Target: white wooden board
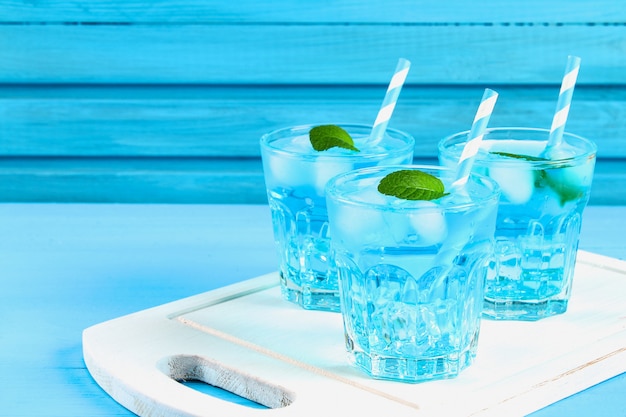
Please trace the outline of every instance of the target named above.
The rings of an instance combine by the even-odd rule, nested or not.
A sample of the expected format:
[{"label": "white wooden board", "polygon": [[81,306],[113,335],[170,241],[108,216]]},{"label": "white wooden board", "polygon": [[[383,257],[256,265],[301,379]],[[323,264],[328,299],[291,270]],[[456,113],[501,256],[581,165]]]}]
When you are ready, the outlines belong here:
[{"label": "white wooden board", "polygon": [[[527,414],[609,378],[626,371],[626,262],[586,252],[579,251],[573,292],[568,313],[536,322],[506,322],[483,320],[476,362],[455,379],[414,384],[372,380],[346,363],[341,316],[336,313],[306,311],[281,299],[276,274],[270,274],[99,324],[84,330],[83,353],[87,367],[98,384],[117,401],[140,416],[257,416],[339,415],[344,410],[353,415],[370,415],[378,412],[393,416],[415,415],[515,416]],[[198,379],[271,407],[267,410],[250,408],[207,395],[179,383],[175,379]]]}]

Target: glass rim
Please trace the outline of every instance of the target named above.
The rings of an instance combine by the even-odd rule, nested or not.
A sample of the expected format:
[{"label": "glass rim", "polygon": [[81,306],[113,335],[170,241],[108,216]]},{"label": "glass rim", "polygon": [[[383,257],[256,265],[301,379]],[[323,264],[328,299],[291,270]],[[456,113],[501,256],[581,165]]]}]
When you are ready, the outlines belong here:
[{"label": "glass rim", "polygon": [[[407,165],[382,165],[358,169],[342,173],[330,179],[325,188],[325,197],[343,204],[362,207],[368,207],[373,209],[390,208],[395,212],[406,212],[436,210],[453,211],[464,211],[474,207],[480,207],[492,200],[497,204],[501,193],[501,189],[496,181],[487,176],[471,172],[469,180],[489,190],[489,194],[481,198],[468,201],[458,202],[446,201],[442,204],[438,204],[435,206],[427,206],[419,205],[413,206],[409,203],[401,206],[390,206],[389,204],[381,202],[367,202],[350,198],[340,195],[337,188],[341,182],[352,181],[360,177],[367,176],[373,173],[379,173],[388,171],[388,173],[394,172],[398,170],[419,170],[429,172],[437,171],[442,172],[448,172],[454,175],[454,170],[444,166],[436,165],[414,164]],[[414,200],[415,203],[419,202],[423,202],[428,200]],[[430,201],[437,201],[438,199]]]},{"label": "glass rim", "polygon": [[391,156],[400,155],[413,151],[415,146],[415,138],[408,132],[394,128],[388,127],[385,132],[395,138],[403,141],[403,146],[390,149],[385,149],[384,152],[368,153],[355,152],[352,154],[329,154],[322,151],[314,153],[304,153],[285,150],[271,145],[272,139],[282,138],[281,134],[289,132],[298,132],[298,134],[305,134],[312,128],[316,126],[332,124],[342,127],[350,133],[350,128],[363,129],[372,130],[372,124],[358,123],[333,123],[317,123],[288,126],[282,127],[263,134],[260,139],[260,144],[262,148],[267,150],[272,153],[299,159],[332,160],[351,158],[366,159],[364,160],[387,158]]},{"label": "glass rim", "polygon": [[[562,136],[566,139],[572,139],[580,142],[586,145],[584,149],[572,156],[547,160],[537,160],[517,159],[511,158],[486,161],[476,157],[475,163],[479,165],[486,163],[490,165],[504,165],[523,164],[541,168],[555,168],[570,164],[575,161],[581,161],[596,157],[597,149],[596,143],[584,137],[571,132],[565,131]],[[545,140],[548,140],[550,129],[542,128],[507,126],[502,127],[492,127],[485,130],[483,139],[489,139],[489,134],[496,134],[506,132],[524,132],[537,135],[538,138],[545,135]],[[458,143],[465,143],[470,131],[466,130],[449,135],[443,138],[438,142],[437,149],[440,154],[450,155],[448,144],[456,138],[463,138]],[[501,140],[505,139],[516,140],[521,140],[525,138],[510,137],[506,138],[496,136],[493,140]],[[534,141],[539,141],[533,138]]]}]

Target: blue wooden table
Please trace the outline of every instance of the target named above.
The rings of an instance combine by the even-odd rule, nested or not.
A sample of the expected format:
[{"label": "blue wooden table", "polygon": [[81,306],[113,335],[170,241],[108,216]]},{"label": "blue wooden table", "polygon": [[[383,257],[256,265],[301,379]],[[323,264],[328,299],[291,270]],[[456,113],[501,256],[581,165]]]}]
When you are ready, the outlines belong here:
[{"label": "blue wooden table", "polygon": [[[366,2],[355,0],[310,3],[293,1],[156,0],[152,1],[78,0],[70,2],[0,1],[0,279],[0,416],[127,416],[131,414],[105,394],[92,379],[82,361],[81,333],[84,328],[110,319],[273,271],[276,265],[258,145],[260,135],[279,127],[304,123],[373,122],[397,58],[405,57],[414,63],[390,125],[416,136],[415,163],[434,163],[438,139],[469,127],[484,87],[495,87],[501,96],[489,126],[550,126],[567,54],[581,55],[583,61],[567,129],[598,142],[598,154],[591,203],[583,226],[582,249],[625,259],[626,194],[615,189],[626,180],[626,98],[625,7],[615,0],[528,0],[524,2],[441,0]],[[622,375],[535,414],[539,416],[626,415],[626,375]]]},{"label": "blue wooden table", "polygon": [[[267,273],[276,269],[268,205],[134,205],[100,204],[0,204],[0,268],[3,286],[0,296],[0,416],[63,416],[126,416],[133,415],[109,397],[92,379],[83,362],[81,340],[82,330],[100,322]],[[535,413],[536,417],[563,416],[626,416],[626,374],[622,374]],[[622,238],[626,235],[626,206],[589,206],[586,212],[581,240],[582,249],[626,260],[626,247]]]}]

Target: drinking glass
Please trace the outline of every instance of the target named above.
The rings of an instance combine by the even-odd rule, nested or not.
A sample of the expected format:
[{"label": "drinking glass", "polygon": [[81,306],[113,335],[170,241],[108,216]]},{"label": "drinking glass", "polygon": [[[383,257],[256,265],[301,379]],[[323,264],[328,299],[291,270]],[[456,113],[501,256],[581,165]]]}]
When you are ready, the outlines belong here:
[{"label": "drinking glass", "polygon": [[484,295],[484,282],[493,264],[494,233],[499,191],[497,184],[487,177],[471,175],[466,186],[433,201],[407,200],[382,194],[377,190],[381,179],[398,170],[418,170],[439,178],[448,190],[454,178],[453,171],[438,167],[412,165],[407,167],[393,166],[366,168],[339,175],[331,180],[327,188],[327,198],[333,260],[338,269],[346,347],[350,362],[374,378],[414,382],[454,377],[473,362],[477,349]]},{"label": "drinking glass", "polygon": [[[566,312],[571,292],[583,212],[590,195],[596,155],[596,145],[588,139],[566,132],[560,145],[546,151],[549,135],[548,129],[508,127],[487,129],[472,170],[491,177],[499,184],[502,191],[496,230],[496,274],[487,279],[484,312],[490,318],[508,320],[537,320]],[[439,144],[439,158],[442,165],[455,166],[467,139],[468,132],[461,132],[442,139]]]},{"label": "drinking glass", "polygon": [[338,174],[358,168],[387,164],[407,164],[412,162],[414,147],[414,138],[408,133],[388,128],[382,140],[373,142],[369,140],[371,126],[359,124],[338,124],[350,134],[359,152],[341,148],[332,148],[325,151],[315,151],[309,140],[309,132],[315,125],[304,125],[279,129],[264,135],[260,140],[264,175],[272,218],[274,235],[278,253],[281,290],[284,299],[300,305],[305,309],[339,311],[339,301],[337,273],[329,264],[329,233],[324,189],[328,180]]}]

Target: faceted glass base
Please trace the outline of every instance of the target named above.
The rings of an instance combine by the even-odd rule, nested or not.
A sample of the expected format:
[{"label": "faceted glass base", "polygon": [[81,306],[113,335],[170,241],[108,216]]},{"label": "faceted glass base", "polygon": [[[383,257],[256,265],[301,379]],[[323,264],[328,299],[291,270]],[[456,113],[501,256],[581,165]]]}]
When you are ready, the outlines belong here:
[{"label": "faceted glass base", "polygon": [[283,274],[281,274],[281,292],[284,300],[300,305],[303,309],[336,312],[340,312],[340,299],[338,290],[325,289],[319,288],[312,288],[307,286],[299,287],[294,284],[293,281],[285,279]]},{"label": "faceted glass base", "polygon": [[483,316],[490,319],[497,320],[508,320],[531,321],[535,321],[552,316],[565,313],[567,309],[568,301],[563,299],[549,300],[535,302],[513,301],[496,301],[486,299],[484,302]]},{"label": "faceted glass base", "polygon": [[464,369],[470,365],[474,360],[476,352],[475,345],[467,350],[460,353],[455,353],[445,356],[426,358],[402,358],[375,356],[371,357],[364,352],[358,351],[349,352],[349,358],[351,362],[366,373],[373,378],[378,379],[391,380],[412,383],[416,383],[433,380],[454,378]]}]

